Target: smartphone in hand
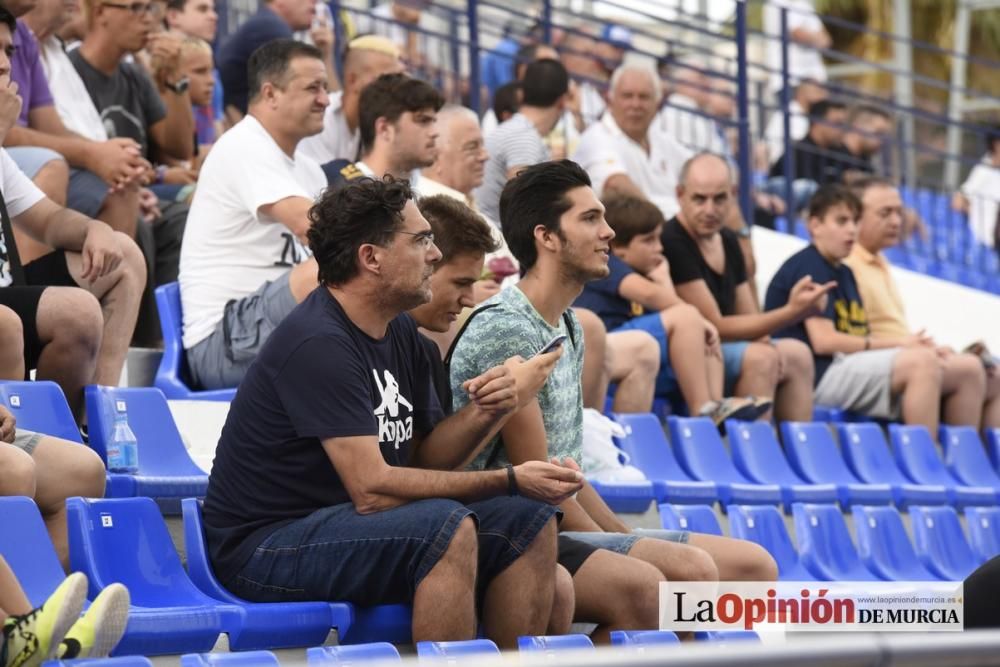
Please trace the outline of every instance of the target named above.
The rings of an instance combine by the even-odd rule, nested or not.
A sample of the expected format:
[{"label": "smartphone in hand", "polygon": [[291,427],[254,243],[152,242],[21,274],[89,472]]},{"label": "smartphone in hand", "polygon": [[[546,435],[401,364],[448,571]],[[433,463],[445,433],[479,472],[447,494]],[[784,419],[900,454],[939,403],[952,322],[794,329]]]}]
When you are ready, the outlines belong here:
[{"label": "smartphone in hand", "polygon": [[567,334],[558,334],[549,341],[539,350],[533,356],[541,355],[550,352],[564,343],[567,338]]}]

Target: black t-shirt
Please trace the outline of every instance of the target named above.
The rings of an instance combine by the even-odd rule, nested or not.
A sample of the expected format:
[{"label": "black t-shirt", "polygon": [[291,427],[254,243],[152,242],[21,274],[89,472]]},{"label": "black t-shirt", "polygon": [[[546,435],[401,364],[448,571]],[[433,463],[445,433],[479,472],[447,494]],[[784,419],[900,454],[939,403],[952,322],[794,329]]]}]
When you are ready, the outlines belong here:
[{"label": "black t-shirt", "polygon": [[408,465],[413,438],[430,432],[444,416],[430,381],[431,372],[413,319],[404,313],[391,322],[384,338],[375,341],[354,325],[327,289],[316,289],[275,329],[241,383],[219,441],[204,507],[208,547],[217,574],[223,582],[235,575],[262,541],[279,527],[328,506],[351,501],[343,483],[320,443],[325,438],[375,435],[387,464]]},{"label": "black t-shirt", "polygon": [[669,263],[672,282],[675,286],[703,279],[717,303],[722,316],[735,315],[736,301],[736,288],[748,280],[744,259],[737,235],[727,228],[720,229],[725,259],[724,273],[718,274],[705,261],[695,241],[675,216],[664,226],[661,238],[664,253]]},{"label": "black t-shirt", "polygon": [[423,334],[419,334],[419,339],[426,355],[431,374],[431,381],[444,415],[451,415],[453,411],[453,397],[449,372],[443,361],[438,344]]},{"label": "black t-shirt", "polygon": [[[820,284],[836,280],[837,286],[829,293],[826,309],[822,315],[832,321],[838,332],[865,337],[870,332],[867,317],[854,275],[850,268],[843,264],[835,266],[826,261],[814,245],[810,245],[789,258],[777,271],[767,289],[765,301],[765,310],[773,310],[787,304],[792,287],[804,276],[810,275],[814,281]],[[812,347],[803,322],[782,329],[774,333],[775,338],[789,337],[803,341]],[[832,355],[817,355],[814,350],[815,380],[817,385],[832,362]]]},{"label": "black t-shirt", "polygon": [[[838,146],[827,148],[820,147],[814,141],[808,136],[794,145],[793,179],[806,179],[822,184],[839,182],[845,167],[843,157],[843,149]],[[787,152],[770,168],[769,177],[784,177],[784,166],[787,156]]]}]

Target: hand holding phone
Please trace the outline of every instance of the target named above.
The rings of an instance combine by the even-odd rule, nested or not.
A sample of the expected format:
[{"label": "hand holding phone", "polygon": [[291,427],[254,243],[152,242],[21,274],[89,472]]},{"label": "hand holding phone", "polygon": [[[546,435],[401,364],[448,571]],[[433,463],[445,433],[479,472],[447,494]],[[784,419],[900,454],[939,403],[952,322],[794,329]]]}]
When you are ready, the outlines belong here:
[{"label": "hand holding phone", "polygon": [[558,334],[549,341],[538,351],[533,356],[541,355],[550,352],[564,343],[567,338],[567,334]]}]

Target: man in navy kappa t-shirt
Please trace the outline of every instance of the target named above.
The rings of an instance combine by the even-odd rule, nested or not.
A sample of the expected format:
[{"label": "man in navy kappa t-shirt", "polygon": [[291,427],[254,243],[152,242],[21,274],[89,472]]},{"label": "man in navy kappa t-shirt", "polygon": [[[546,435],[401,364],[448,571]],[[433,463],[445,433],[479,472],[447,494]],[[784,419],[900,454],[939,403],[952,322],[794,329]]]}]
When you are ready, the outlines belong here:
[{"label": "man in navy kappa t-shirt", "polygon": [[420,214],[407,181],[363,179],[339,189],[329,189],[310,212],[309,244],[317,261],[321,285],[276,328],[239,387],[220,440],[205,504],[205,524],[211,559],[220,580],[235,594],[254,601],[345,600],[364,606],[391,603],[413,603],[413,641],[475,638],[477,600],[482,602],[484,632],[500,646],[514,648],[518,636],[544,633],[552,607],[556,554],[556,506],[582,487],[580,472],[538,461],[487,472],[450,472],[476,453],[517,403],[515,382],[508,368],[496,367],[466,383],[470,405],[445,419],[431,384],[431,372],[413,320],[404,312],[429,300],[432,265],[441,258],[428,223]]}]

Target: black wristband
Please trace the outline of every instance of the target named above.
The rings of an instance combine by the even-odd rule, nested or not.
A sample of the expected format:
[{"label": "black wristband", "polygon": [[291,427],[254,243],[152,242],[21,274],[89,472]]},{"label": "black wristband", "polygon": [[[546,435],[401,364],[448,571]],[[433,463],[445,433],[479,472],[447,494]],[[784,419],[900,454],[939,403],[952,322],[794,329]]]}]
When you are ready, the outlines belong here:
[{"label": "black wristband", "polygon": [[518,495],[518,488],[513,464],[507,464],[506,466],[508,482],[508,496],[514,496]]}]

